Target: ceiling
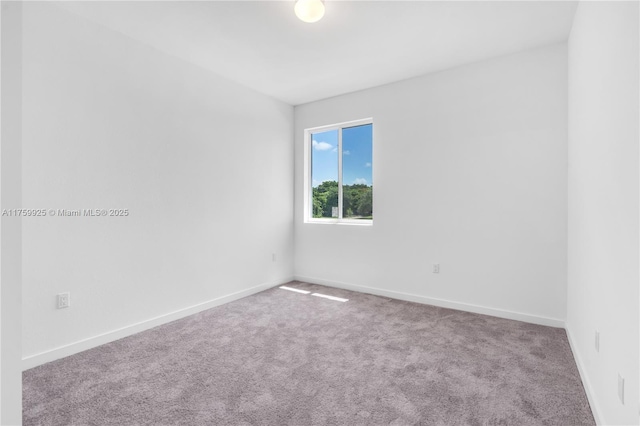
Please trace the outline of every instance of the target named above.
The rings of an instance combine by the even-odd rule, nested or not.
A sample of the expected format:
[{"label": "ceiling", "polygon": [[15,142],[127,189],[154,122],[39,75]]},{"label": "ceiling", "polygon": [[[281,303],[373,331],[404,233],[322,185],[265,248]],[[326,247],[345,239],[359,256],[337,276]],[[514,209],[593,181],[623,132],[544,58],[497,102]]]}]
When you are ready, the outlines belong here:
[{"label": "ceiling", "polygon": [[309,24],[298,21],[293,12],[294,1],[212,1],[72,2],[58,3],[64,8],[167,53],[203,67],[217,74],[293,105],[304,103],[397,81],[485,59],[567,40],[576,8],[576,2],[538,1],[531,2],[519,1],[354,1],[326,0],[326,16],[317,23]]}]

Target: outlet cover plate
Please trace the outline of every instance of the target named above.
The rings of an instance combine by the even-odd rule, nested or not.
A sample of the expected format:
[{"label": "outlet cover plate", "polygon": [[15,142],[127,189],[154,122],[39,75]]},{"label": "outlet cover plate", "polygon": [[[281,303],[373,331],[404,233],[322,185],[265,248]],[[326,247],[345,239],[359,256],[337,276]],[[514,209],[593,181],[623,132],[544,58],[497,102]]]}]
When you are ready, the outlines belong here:
[{"label": "outlet cover plate", "polygon": [[70,305],[70,294],[71,293],[67,292],[65,293],[61,293],[57,295],[57,308],[59,309],[68,308]]}]

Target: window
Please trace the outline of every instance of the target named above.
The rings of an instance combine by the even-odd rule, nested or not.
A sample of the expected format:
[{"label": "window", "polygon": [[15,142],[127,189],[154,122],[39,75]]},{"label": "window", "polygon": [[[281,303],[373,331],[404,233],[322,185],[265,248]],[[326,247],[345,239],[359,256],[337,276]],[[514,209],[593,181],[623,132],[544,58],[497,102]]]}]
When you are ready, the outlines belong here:
[{"label": "window", "polygon": [[305,190],[305,217],[307,222],[347,223],[372,224],[373,212],[373,124],[371,119],[361,120],[305,130],[306,179]]}]

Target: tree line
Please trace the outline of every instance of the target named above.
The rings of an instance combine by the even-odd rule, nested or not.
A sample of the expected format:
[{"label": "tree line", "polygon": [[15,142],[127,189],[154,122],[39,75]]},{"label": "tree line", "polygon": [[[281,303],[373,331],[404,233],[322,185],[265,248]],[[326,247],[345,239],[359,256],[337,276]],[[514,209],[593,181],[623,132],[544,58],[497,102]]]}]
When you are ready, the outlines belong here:
[{"label": "tree line", "polygon": [[[371,219],[372,215],[372,186],[368,186],[364,184],[354,184],[352,185],[343,185],[343,217],[347,218],[350,217],[354,218]],[[338,207],[338,182],[334,181],[326,181],[316,187],[312,188],[313,204],[312,210],[313,218],[332,217],[333,209]]]}]

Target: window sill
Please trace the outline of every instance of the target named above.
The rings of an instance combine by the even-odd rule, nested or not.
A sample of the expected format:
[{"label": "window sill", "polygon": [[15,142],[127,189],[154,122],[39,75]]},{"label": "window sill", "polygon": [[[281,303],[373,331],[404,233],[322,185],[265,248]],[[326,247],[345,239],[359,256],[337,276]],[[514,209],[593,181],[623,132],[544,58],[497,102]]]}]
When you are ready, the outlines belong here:
[{"label": "window sill", "polygon": [[362,226],[369,227],[373,226],[373,220],[349,220],[341,219],[343,220],[333,219],[308,219],[303,222],[306,224],[339,225],[345,225]]}]

